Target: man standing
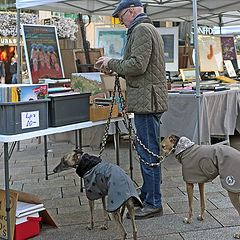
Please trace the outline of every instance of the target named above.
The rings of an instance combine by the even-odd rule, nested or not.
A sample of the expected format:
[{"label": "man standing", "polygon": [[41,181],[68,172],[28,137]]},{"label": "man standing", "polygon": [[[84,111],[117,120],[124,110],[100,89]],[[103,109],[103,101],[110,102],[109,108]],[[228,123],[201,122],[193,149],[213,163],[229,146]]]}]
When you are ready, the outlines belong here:
[{"label": "man standing", "polygon": [[17,63],[15,57],[13,57],[11,58],[10,71],[11,76],[12,74],[12,79],[11,83],[14,84],[18,83],[17,82]]},{"label": "man standing", "polygon": [[[140,0],[122,0],[111,16],[120,18],[121,25],[123,24],[128,28],[127,35],[127,40],[124,51],[124,56],[123,60],[117,59],[113,59],[106,57],[100,57],[96,63],[102,63],[101,68],[106,68],[115,72],[126,79],[127,91],[127,110],[134,113],[134,121],[136,129],[136,134],[141,141],[149,150],[155,154],[159,154],[159,123],[163,112],[167,111],[168,107],[168,97],[164,55],[163,44],[163,40],[152,23],[143,10],[142,4]],[[160,166],[156,167],[151,167],[141,162],[141,168],[143,183],[140,196],[143,201],[144,207],[136,209],[135,214],[136,219],[151,217],[163,214],[160,186],[161,180],[161,173]],[[143,160],[149,163],[156,163],[160,161],[147,151],[136,141],[137,152]]]},{"label": "man standing", "polygon": [[0,73],[1,83],[4,84],[5,82],[5,68],[4,63],[1,59],[0,61]]}]

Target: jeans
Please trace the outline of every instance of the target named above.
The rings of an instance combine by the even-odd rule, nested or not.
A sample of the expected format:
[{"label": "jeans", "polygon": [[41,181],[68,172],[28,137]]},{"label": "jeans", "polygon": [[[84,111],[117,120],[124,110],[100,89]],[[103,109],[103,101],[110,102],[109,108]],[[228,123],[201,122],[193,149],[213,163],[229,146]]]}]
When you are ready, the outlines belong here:
[{"label": "jeans", "polygon": [[12,79],[11,83],[14,84],[18,83],[17,82],[17,74],[12,74]]},{"label": "jeans", "polygon": [[[159,128],[160,120],[162,113],[156,114],[134,114],[134,121],[136,129],[136,133],[138,137],[147,148],[151,151],[156,154],[160,154],[159,141]],[[152,167],[148,166],[142,162],[140,162],[141,169],[143,181],[143,184],[141,188],[141,196],[144,200],[142,205],[152,208],[158,208],[162,205],[161,196],[160,186],[161,182],[161,170],[160,166],[156,167]],[[136,149],[141,158],[147,162],[152,163],[157,163],[158,159],[150,154],[141,146],[136,139]]]}]

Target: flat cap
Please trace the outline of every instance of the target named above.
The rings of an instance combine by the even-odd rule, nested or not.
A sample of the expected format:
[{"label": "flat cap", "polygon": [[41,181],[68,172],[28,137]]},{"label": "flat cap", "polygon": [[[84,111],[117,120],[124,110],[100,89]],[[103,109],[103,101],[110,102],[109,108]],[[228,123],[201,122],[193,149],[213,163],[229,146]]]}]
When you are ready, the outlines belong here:
[{"label": "flat cap", "polygon": [[133,7],[141,7],[143,6],[140,0],[122,0],[114,11],[112,15],[115,18],[119,17],[118,16],[119,11],[121,11],[123,9]]}]

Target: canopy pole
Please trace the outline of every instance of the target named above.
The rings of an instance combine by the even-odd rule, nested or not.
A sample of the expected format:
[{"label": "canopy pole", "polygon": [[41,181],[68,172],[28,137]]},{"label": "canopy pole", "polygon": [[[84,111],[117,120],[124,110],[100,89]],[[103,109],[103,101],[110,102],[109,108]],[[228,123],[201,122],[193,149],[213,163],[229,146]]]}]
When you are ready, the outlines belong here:
[{"label": "canopy pole", "polygon": [[199,77],[200,73],[199,68],[198,47],[198,37],[197,18],[197,0],[192,0],[193,4],[193,13],[194,31],[194,39],[195,57],[195,65],[196,83],[196,89],[197,107],[197,115],[198,139],[198,144],[201,144],[200,133],[201,133],[200,124],[200,103],[200,81]]},{"label": "canopy pole", "polygon": [[17,83],[21,83],[21,58],[20,43],[20,9],[17,9]]}]

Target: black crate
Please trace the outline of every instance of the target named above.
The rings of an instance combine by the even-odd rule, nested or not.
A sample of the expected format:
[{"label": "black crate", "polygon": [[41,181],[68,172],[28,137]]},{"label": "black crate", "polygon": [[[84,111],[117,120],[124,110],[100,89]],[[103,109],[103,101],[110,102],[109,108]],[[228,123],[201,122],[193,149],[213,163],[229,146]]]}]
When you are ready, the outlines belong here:
[{"label": "black crate", "polygon": [[8,102],[0,103],[0,134],[6,135],[10,135],[23,133],[40,130],[48,128],[48,103],[49,99],[44,99],[42,100],[31,101],[21,102]]},{"label": "black crate", "polygon": [[90,102],[89,104],[90,93],[74,93],[74,94],[52,95],[48,96],[51,100],[49,103],[49,126],[54,127],[60,126],[77,123],[88,121],[90,117],[89,114]]}]

